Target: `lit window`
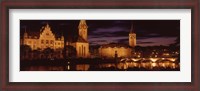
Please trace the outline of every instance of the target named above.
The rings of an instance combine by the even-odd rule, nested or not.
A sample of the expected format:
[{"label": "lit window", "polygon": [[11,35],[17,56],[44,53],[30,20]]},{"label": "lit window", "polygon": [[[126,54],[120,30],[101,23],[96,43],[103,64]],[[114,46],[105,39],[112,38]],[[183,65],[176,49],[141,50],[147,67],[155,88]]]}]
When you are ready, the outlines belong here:
[{"label": "lit window", "polygon": [[51,44],[53,44],[53,40],[51,40]]},{"label": "lit window", "polygon": [[44,42],[44,40],[41,40],[41,44],[45,43]]}]

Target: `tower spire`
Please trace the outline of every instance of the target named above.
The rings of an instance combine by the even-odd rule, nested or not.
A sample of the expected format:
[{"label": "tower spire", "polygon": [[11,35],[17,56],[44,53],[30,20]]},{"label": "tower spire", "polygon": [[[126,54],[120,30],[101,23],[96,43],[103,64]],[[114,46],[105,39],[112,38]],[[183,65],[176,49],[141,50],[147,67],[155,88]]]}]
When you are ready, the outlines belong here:
[{"label": "tower spire", "polygon": [[25,27],[24,38],[27,38],[28,36],[27,30],[25,25],[24,29]]},{"label": "tower spire", "polygon": [[131,29],[129,35],[129,46],[134,47],[136,46],[136,34],[134,32],[133,26],[133,22],[131,22]]},{"label": "tower spire", "polygon": [[61,29],[61,40],[64,40],[63,31]]},{"label": "tower spire", "polygon": [[26,29],[26,25],[25,28],[25,34],[27,32]]},{"label": "tower spire", "polygon": [[134,33],[133,24],[133,22],[131,22],[131,28],[130,33]]},{"label": "tower spire", "polygon": [[87,25],[86,20],[80,20],[78,28],[79,29],[78,33],[79,31],[79,36],[81,36],[85,41],[89,40],[87,38],[87,33],[88,29],[87,31],[88,26]]},{"label": "tower spire", "polygon": [[47,21],[46,26],[48,29],[49,27],[49,25]]},{"label": "tower spire", "polygon": [[86,21],[84,20],[80,20],[79,25],[86,24]]}]

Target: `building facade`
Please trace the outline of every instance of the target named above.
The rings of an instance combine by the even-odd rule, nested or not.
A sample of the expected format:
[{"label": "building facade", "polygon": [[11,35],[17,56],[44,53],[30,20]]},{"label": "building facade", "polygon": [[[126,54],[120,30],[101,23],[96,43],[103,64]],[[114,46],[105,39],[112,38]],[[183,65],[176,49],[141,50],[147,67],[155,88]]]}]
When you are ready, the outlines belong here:
[{"label": "building facade", "polygon": [[102,57],[106,58],[110,58],[123,57],[121,58],[126,57],[131,57],[132,55],[132,50],[136,45],[136,35],[133,31],[133,25],[131,25],[131,29],[129,35],[129,46],[128,44],[114,43],[107,44],[100,46],[99,51],[99,55]]},{"label": "building facade", "polygon": [[[66,46],[73,46],[76,50],[76,57],[87,58],[90,56],[89,49],[88,35],[87,31],[88,33],[88,27],[85,20],[80,20],[78,27],[78,34],[74,34],[78,36],[72,39],[73,40],[69,39],[66,39]],[[69,53],[68,51],[67,53]]]},{"label": "building facade", "polygon": [[131,57],[131,53],[132,51],[131,47],[125,44],[113,43],[109,43],[111,44],[106,44],[101,46],[99,49],[99,53],[101,57],[106,58],[112,58],[121,57],[122,58],[127,57]]},{"label": "building facade", "polygon": [[30,46],[32,50],[36,50],[39,49],[43,50],[47,48],[50,48],[55,50],[58,49],[63,49],[64,47],[64,36],[63,36],[56,38],[54,34],[53,34],[49,25],[48,23],[47,25],[41,28],[40,33],[37,34],[39,35],[35,35],[31,33],[27,33],[27,31],[25,31],[23,38],[22,40],[21,38],[21,45],[26,45]]},{"label": "building facade", "polygon": [[[75,34],[73,34],[67,33],[66,36],[70,35],[70,38],[65,38],[64,40],[64,36],[58,36],[53,33],[49,24],[47,24],[41,28],[39,32],[27,32],[25,29],[25,32],[21,38],[20,40],[20,44],[22,45],[26,45],[30,47],[32,51],[37,50],[41,51],[42,52],[40,58],[44,56],[45,54],[46,49],[52,49],[51,52],[54,51],[51,57],[56,57],[54,56],[59,55],[61,59],[62,57],[63,59],[63,49],[66,53],[66,56],[69,57],[73,56],[72,55],[68,55],[72,50],[73,52],[71,53],[75,54],[74,57],[80,58],[86,58],[90,56],[89,50],[88,33],[88,27],[85,20],[80,20],[78,27],[78,32]],[[65,41],[67,42],[64,42]]]},{"label": "building facade", "polygon": [[[43,26],[40,30],[39,32],[27,32],[25,29],[25,32],[23,36],[20,40],[20,45],[25,45],[30,47],[31,49],[29,53],[30,55],[27,57],[31,58],[33,57],[34,59],[34,53],[32,53],[36,50],[40,52],[39,58],[56,58],[54,57],[59,58],[63,58],[62,53],[62,51],[64,47],[64,36],[56,37],[56,36],[52,31],[50,26],[48,25],[50,24],[46,24],[46,26]],[[49,52],[47,51],[54,52],[52,53],[48,53],[52,55],[45,56],[45,51]],[[53,54],[54,53],[56,54]]]}]

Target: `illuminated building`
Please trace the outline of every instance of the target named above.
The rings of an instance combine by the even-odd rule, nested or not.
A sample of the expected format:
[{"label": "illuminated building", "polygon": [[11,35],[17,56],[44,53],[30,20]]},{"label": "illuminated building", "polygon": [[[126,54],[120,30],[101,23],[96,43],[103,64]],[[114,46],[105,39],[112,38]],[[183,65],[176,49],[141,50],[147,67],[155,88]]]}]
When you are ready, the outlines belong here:
[{"label": "illuminated building", "polygon": [[38,32],[32,32],[28,33],[26,30],[23,37],[23,40],[21,41],[23,45],[27,45],[31,47],[32,50],[40,49],[43,50],[47,48],[50,48],[55,50],[58,49],[63,49],[64,47],[64,36],[58,37],[57,37],[52,33],[51,28],[47,23],[47,25],[41,28],[40,32],[36,33]]},{"label": "illuminated building", "polygon": [[[79,57],[86,58],[90,56],[89,49],[88,35],[87,31],[88,33],[88,27],[85,20],[81,20],[79,23],[78,30],[78,34],[74,34],[78,36],[77,37],[73,36],[70,36],[70,38],[66,38],[66,46],[73,46],[75,48],[76,52],[76,57]],[[68,53],[68,50],[65,51]]]},{"label": "illuminated building", "polygon": [[[66,38],[66,43],[64,43],[64,36],[58,36],[53,33],[49,24],[47,24],[40,29],[40,31],[30,32],[25,31],[24,35],[21,37],[20,42],[21,45],[25,45],[30,46],[31,50],[39,50],[42,52],[43,52],[47,49],[52,49],[54,50],[54,54],[48,53],[51,55],[50,58],[54,57],[57,55],[59,55],[60,58],[63,58],[63,54],[62,53],[65,46],[66,46],[66,50],[67,56],[70,51],[68,48],[68,47],[72,47],[70,48],[75,50],[74,51],[75,57],[80,57],[85,58],[89,57],[89,43],[87,38],[88,38],[87,32],[88,27],[85,20],[81,20],[79,23],[78,28],[78,33],[76,34],[65,34],[67,35],[71,35],[70,38]],[[42,53],[41,56],[44,56]]]},{"label": "illuminated building", "polygon": [[129,46],[134,47],[136,46],[136,35],[133,31],[133,26],[132,24],[131,29],[129,35]]},{"label": "illuminated building", "polygon": [[101,46],[99,49],[99,53],[101,57],[110,58],[114,58],[117,53],[117,57],[130,57],[131,55],[131,51],[132,51],[130,46],[129,46],[125,44],[113,43],[109,43],[111,44],[106,44]]},{"label": "illuminated building", "polygon": [[[46,24],[46,26],[43,26],[40,30],[39,32],[39,30],[34,32],[27,32],[25,29],[25,32],[23,36],[20,41],[20,45],[26,45],[30,47],[32,51],[33,52],[35,50],[42,51],[46,51],[46,49],[48,49],[52,51],[53,49],[53,53],[57,53],[53,55],[50,55],[46,58],[51,58],[55,57],[59,58],[63,58],[62,54],[62,50],[64,47],[64,36],[56,36],[52,31],[50,26],[48,25],[50,24]],[[34,58],[33,53],[31,53],[28,54],[32,54],[30,58]],[[44,56],[44,54],[41,54],[40,57],[41,59],[41,56]]]},{"label": "illuminated building", "polygon": [[132,56],[131,52],[132,54],[132,47],[133,49],[136,45],[136,35],[133,31],[133,26],[131,26],[131,29],[129,35],[129,45],[126,44],[114,43],[107,44],[100,46],[99,50],[99,54],[101,57],[108,58],[123,57],[130,57]]}]

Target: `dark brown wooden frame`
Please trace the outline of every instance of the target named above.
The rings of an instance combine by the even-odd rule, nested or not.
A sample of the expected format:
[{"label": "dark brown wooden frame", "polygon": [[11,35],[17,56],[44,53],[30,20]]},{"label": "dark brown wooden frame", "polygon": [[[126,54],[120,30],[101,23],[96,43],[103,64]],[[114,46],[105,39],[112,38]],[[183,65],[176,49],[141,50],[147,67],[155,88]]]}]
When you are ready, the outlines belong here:
[{"label": "dark brown wooden frame", "polygon": [[[122,0],[124,1],[116,0],[98,0],[94,1],[90,0],[88,1],[74,0],[63,0],[59,1],[55,0],[48,1],[44,0],[42,1],[37,0],[33,1],[25,0],[5,0],[1,2],[1,21],[0,25],[1,30],[0,34],[1,42],[0,49],[1,47],[0,59],[0,63],[1,79],[0,77],[1,90],[9,90],[13,91],[20,90],[18,91],[27,90],[82,90],[134,90],[147,91],[145,90],[152,91],[183,91],[181,90],[188,91],[200,91],[200,86],[199,88],[200,81],[199,76],[200,70],[199,63],[200,65],[199,58],[199,21],[199,0],[158,0],[159,1],[151,0]],[[192,11],[192,67],[192,82],[188,83],[160,83],[156,82],[144,83],[130,83],[132,82],[125,83],[113,82],[105,83],[107,82],[102,83],[96,82],[98,83],[85,83],[87,82],[77,83],[73,82],[59,83],[51,82],[53,83],[13,83],[9,82],[9,54],[9,17],[9,9],[30,9],[35,9],[191,9]]]}]

